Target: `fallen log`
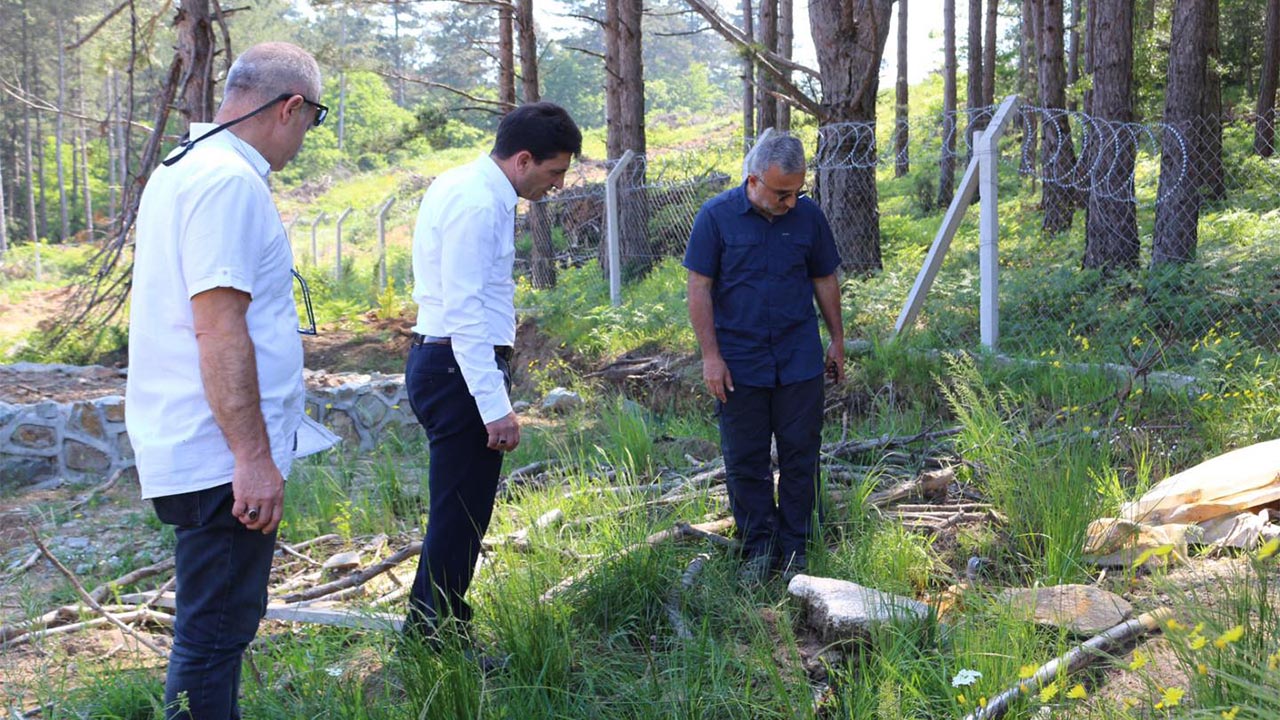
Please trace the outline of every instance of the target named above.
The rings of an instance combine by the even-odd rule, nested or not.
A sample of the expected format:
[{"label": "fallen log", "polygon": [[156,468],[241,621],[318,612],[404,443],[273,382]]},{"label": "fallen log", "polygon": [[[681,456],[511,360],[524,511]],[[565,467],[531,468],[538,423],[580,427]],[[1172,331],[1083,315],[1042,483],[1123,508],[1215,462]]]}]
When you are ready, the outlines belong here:
[{"label": "fallen log", "polygon": [[[51,636],[73,633],[83,630],[114,624],[106,615],[81,622],[54,626],[28,632],[10,639],[3,643],[6,648],[23,644]],[[117,613],[110,616],[117,620],[131,623],[143,620],[167,627],[172,627],[174,620],[174,616],[148,609],[134,609]]]},{"label": "fallen log", "polygon": [[1020,681],[994,698],[984,707],[979,708],[966,716],[965,720],[993,720],[1004,716],[1019,697],[1036,693],[1046,684],[1056,679],[1061,671],[1069,674],[1078,671],[1098,660],[1110,656],[1112,650],[1132,640],[1157,631],[1166,619],[1172,616],[1171,608],[1162,607],[1125,622],[1118,624],[1038,668],[1030,678]]},{"label": "fallen log", "polygon": [[899,436],[885,435],[875,438],[826,444],[820,449],[823,455],[839,457],[849,457],[876,450],[881,450],[908,445],[923,441],[930,441],[950,437],[959,434],[962,428],[958,426],[936,431],[923,431],[913,435]]},{"label": "fallen log", "polygon": [[[371,612],[360,608],[342,608],[325,601],[320,603],[303,602],[299,603],[268,603],[263,619],[285,622],[293,622],[361,629],[398,629],[402,621],[401,616],[397,614]],[[176,609],[176,596],[171,592],[160,593],[149,592],[129,595],[124,598],[131,601],[148,602],[160,608]]]},{"label": "fallen log", "polygon": [[129,586],[147,578],[171,571],[175,568],[175,559],[171,557],[151,565],[136,569],[116,579],[95,587],[89,594],[93,598],[100,603],[118,588]]},{"label": "fallen log", "polygon": [[718,535],[734,525],[733,517],[729,517],[705,523],[693,525],[678,523],[671,528],[651,534],[645,540],[622,548],[612,555],[608,556],[601,562],[590,565],[579,572],[562,580],[543,593],[540,598],[540,602],[548,602],[596,572],[605,563],[623,558],[643,548],[654,547],[664,542],[685,537],[707,537],[702,533],[708,533]]},{"label": "fallen log", "polygon": [[358,572],[334,581],[283,596],[280,601],[287,603],[294,603],[306,600],[313,600],[345,589],[363,584],[373,578],[395,567],[406,560],[420,553],[422,542],[414,542],[385,559]]}]

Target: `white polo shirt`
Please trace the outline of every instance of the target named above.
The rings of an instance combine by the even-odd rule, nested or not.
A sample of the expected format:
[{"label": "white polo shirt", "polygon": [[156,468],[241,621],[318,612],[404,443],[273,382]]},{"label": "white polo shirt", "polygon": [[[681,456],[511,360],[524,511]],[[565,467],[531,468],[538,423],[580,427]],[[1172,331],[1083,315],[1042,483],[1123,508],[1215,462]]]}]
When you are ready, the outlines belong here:
[{"label": "white polo shirt", "polygon": [[[136,245],[130,316],[126,423],[135,456],[144,499],[202,490],[231,481],[235,461],[204,395],[190,299],[203,291],[227,286],[251,295],[246,321],[254,349],[262,411],[275,463],[286,476],[291,465],[294,437],[303,409],[302,350],[292,286],[292,251],[266,181],[270,166],[260,153],[227,130],[201,141],[173,166],[156,168],[143,192],[136,227]],[[210,124],[192,124],[190,134],[195,138],[215,127]]]},{"label": "white polo shirt", "polygon": [[517,195],[510,181],[490,157],[485,154],[471,163],[445,172],[431,183],[421,203],[413,240],[414,298],[419,307],[415,331],[423,335],[449,337],[461,372],[485,424],[499,419],[512,412],[502,373],[496,364],[493,346],[514,344],[516,320],[514,306],[515,285],[512,274],[515,254],[514,224]]}]

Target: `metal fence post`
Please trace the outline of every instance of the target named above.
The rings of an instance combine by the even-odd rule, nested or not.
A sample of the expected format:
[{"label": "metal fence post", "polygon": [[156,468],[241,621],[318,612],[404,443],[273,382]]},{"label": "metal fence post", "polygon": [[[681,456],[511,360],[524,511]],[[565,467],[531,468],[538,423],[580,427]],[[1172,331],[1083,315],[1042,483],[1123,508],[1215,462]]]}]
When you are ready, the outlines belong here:
[{"label": "metal fence post", "polygon": [[980,234],[979,255],[981,288],[980,297],[980,339],[983,346],[994,351],[999,340],[999,307],[998,298],[999,264],[998,240],[999,232],[998,205],[998,164],[999,158],[998,143],[1005,126],[1005,119],[1017,99],[1009,98],[1003,103],[994,119],[980,136],[975,134],[976,153],[979,161],[979,178],[980,208],[979,226]]},{"label": "metal fence post", "polygon": [[337,219],[335,235],[336,243],[334,276],[335,280],[340,280],[342,269],[341,265],[342,257],[342,226],[344,221],[352,213],[352,208],[349,207],[343,211]]},{"label": "metal fence post", "polygon": [[377,215],[377,226],[379,261],[378,268],[378,274],[379,290],[385,289],[387,280],[386,275],[386,254],[385,231],[385,217],[395,200],[395,196],[393,195],[388,197],[379,209]]},{"label": "metal fence post", "polygon": [[326,212],[320,212],[312,223],[311,232],[311,257],[313,265],[318,265],[317,229],[319,224],[326,216]]},{"label": "metal fence post", "polygon": [[606,182],[606,225],[608,252],[611,306],[618,307],[621,303],[621,285],[619,211],[619,201],[617,183],[623,172],[634,157],[633,151],[628,149],[609,172]]}]

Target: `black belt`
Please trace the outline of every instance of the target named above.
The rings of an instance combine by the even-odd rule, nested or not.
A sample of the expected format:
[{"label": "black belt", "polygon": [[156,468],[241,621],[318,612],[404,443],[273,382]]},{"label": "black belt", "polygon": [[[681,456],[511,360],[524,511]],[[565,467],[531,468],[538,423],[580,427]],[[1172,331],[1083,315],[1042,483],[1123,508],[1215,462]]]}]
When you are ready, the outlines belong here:
[{"label": "black belt", "polygon": [[[441,345],[452,346],[452,341],[450,337],[426,336],[417,333],[413,333],[411,344],[414,347],[425,345]],[[495,345],[493,348],[496,356],[506,361],[510,361],[514,352],[514,347],[507,345]]]}]

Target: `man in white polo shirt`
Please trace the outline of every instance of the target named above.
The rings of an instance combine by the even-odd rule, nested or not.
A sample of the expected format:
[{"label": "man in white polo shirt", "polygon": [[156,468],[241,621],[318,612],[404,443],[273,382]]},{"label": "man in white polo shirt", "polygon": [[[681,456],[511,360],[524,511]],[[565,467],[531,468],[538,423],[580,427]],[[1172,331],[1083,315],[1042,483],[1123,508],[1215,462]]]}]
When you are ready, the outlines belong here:
[{"label": "man in white polo shirt", "polygon": [[504,452],[514,451],[520,440],[520,426],[508,397],[510,360],[516,325],[513,276],[515,208],[518,196],[536,201],[561,184],[573,157],[581,152],[581,133],[566,111],[555,104],[544,102],[520,106],[502,118],[491,153],[441,175],[430,185],[421,204],[413,241],[414,298],[419,307],[413,343],[406,365],[406,388],[410,402],[429,439],[429,517],[405,627],[407,636],[435,642],[442,621],[450,618],[466,625],[472,610],[464,600],[492,511]]},{"label": "man in white polo shirt", "polygon": [[317,102],[321,86],[319,66],[307,52],[288,43],[264,43],[244,51],[228,72],[224,99],[212,124],[192,124],[188,140],[172,152],[147,183],[139,208],[131,310],[126,418],[144,499],[151,499],[159,519],[176,528],[177,618],[165,689],[166,719],[223,720],[240,717],[237,698],[242,656],[264,613],[276,530],[282,517],[284,488],[303,408],[302,351],[292,290],[292,252],[266,182],[269,171],[282,169],[296,155],[308,130],[322,122],[328,110]]}]

